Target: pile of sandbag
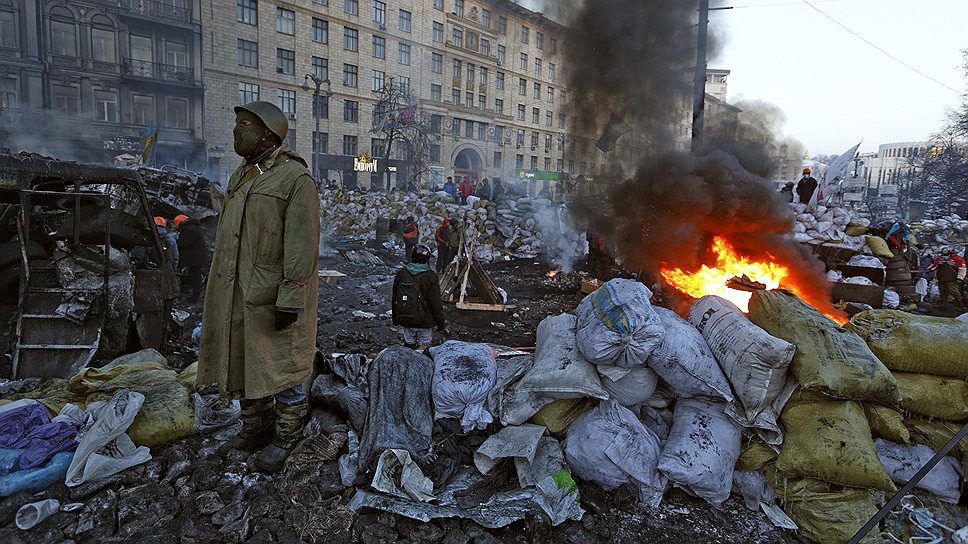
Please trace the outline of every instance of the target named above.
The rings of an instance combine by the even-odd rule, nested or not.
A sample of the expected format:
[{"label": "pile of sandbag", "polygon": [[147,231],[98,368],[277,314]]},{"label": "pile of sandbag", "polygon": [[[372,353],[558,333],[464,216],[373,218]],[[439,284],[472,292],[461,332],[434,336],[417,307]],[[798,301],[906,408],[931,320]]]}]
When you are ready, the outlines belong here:
[{"label": "pile of sandbag", "polygon": [[462,220],[469,236],[478,233],[475,255],[478,260],[487,262],[506,256],[532,257],[547,250],[564,255],[584,255],[587,251],[587,245],[581,232],[573,229],[566,210],[546,199],[526,197],[505,198],[497,202],[471,197],[462,205],[444,192],[426,194],[404,193],[367,193],[338,190],[321,194],[320,209],[323,228],[340,237],[367,239],[374,237],[378,218],[403,220],[412,215],[419,225],[419,241],[434,246],[434,232],[445,217]]},{"label": "pile of sandbag", "polygon": [[796,221],[793,228],[793,237],[797,242],[815,244],[831,242],[845,245],[859,249],[864,245],[863,235],[870,223],[865,219],[851,217],[850,213],[843,208],[835,206],[818,206],[811,208],[803,204],[798,203],[789,205],[796,215]]},{"label": "pile of sandbag", "polygon": [[935,219],[926,219],[912,225],[912,229],[916,232],[920,243],[932,246],[949,244],[955,241],[964,241],[968,240],[968,220],[963,219],[959,214],[951,214]]}]

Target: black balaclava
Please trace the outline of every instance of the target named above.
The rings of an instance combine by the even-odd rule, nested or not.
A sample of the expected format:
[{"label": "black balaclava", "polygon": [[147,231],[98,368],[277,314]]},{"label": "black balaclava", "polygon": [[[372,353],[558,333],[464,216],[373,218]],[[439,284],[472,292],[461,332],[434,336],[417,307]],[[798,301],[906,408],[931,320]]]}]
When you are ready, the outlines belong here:
[{"label": "black balaclava", "polygon": [[[249,163],[257,162],[266,152],[278,147],[281,143],[278,137],[270,131],[259,117],[246,110],[239,110],[236,116],[236,124],[233,130],[235,152]],[[248,126],[242,123],[248,121]]]}]

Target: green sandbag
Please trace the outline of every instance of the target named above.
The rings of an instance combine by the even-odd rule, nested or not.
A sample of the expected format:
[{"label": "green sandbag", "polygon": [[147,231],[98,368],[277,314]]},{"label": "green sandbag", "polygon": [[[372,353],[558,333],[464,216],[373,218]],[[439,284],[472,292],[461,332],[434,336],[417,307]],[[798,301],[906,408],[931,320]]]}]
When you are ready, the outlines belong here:
[{"label": "green sandbag", "polygon": [[[921,444],[931,447],[935,452],[939,450],[955,435],[961,430],[963,424],[940,420],[931,420],[914,416],[906,418],[903,422],[910,433],[912,443]],[[968,438],[961,440],[948,454],[959,459],[963,466],[968,466]]]},{"label": "green sandbag", "polygon": [[882,362],[890,369],[904,371],[955,377],[968,379],[968,324],[953,318],[946,318],[922,316],[895,310],[870,310],[856,314],[846,327],[861,336]]},{"label": "green sandbag", "polygon": [[870,428],[861,403],[854,401],[831,400],[800,390],[791,399],[780,416],[786,430],[786,436],[776,463],[777,469],[788,476],[814,478],[851,487],[882,490],[893,493],[896,489],[883,467],[876,452]]},{"label": "green sandbag", "polygon": [[901,372],[894,372],[898,387],[902,397],[902,406],[905,411],[928,417],[954,421],[960,421],[968,419],[968,382],[962,379],[924,374]]},{"label": "green sandbag", "polygon": [[[802,535],[811,541],[824,544],[844,544],[878,512],[879,493],[864,489],[836,486],[823,481],[807,478],[785,478],[774,468],[765,471],[768,480],[785,511],[798,526]],[[879,528],[875,527],[860,540],[861,544],[881,544],[882,540],[879,535]]]},{"label": "green sandbag", "polygon": [[774,463],[777,457],[777,453],[768,445],[762,442],[754,441],[744,447],[735,465],[735,470],[744,472],[749,471],[761,471],[768,465]]},{"label": "green sandbag", "polygon": [[564,438],[570,425],[582,415],[598,405],[600,399],[588,398],[577,398],[575,399],[559,399],[545,406],[526,422],[530,423],[545,426],[553,437]]},{"label": "green sandbag", "polygon": [[82,408],[93,402],[109,399],[119,390],[127,389],[141,393],[145,396],[145,401],[127,433],[135,444],[150,447],[161,446],[186,437],[190,434],[194,423],[194,407],[191,390],[180,384],[176,372],[155,361],[119,365],[106,371],[95,368],[86,368],[65,382],[61,382],[58,387],[32,391],[21,397],[37,399],[53,414],[59,413],[65,404],[70,403]]},{"label": "green sandbag", "polygon": [[868,403],[863,403],[864,411],[872,432],[872,436],[876,438],[882,438],[896,443],[908,445],[911,443],[911,438],[908,430],[905,426],[901,413],[888,407],[881,406]]},{"label": "green sandbag", "polygon": [[804,389],[818,391],[830,397],[869,402],[898,407],[900,399],[894,377],[857,335],[847,331],[788,291],[755,291],[749,305],[749,319],[771,335],[796,345],[797,349],[790,368]]}]

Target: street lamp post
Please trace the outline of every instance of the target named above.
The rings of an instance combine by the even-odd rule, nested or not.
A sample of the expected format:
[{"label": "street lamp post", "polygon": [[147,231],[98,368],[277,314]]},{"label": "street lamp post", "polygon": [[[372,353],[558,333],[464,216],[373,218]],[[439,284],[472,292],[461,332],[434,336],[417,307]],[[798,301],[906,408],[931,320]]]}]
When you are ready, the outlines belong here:
[{"label": "street lamp post", "polygon": [[[320,121],[320,113],[318,109],[322,106],[319,102],[319,97],[321,94],[327,97],[327,107],[329,98],[334,94],[331,88],[331,82],[327,79],[321,79],[312,74],[306,74],[304,78],[304,82],[301,88],[305,91],[313,90],[313,112],[315,119],[315,131],[312,140],[312,157],[313,175],[314,179],[319,177],[319,171],[317,147],[317,138],[319,137]],[[312,89],[309,82],[311,79],[316,88]],[[320,90],[324,83],[326,86],[325,90]]]}]

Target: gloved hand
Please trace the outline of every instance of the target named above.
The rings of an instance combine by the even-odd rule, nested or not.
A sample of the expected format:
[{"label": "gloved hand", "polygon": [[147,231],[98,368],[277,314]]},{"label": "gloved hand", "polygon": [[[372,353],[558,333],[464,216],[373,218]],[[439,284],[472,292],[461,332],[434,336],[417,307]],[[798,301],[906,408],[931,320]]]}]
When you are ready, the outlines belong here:
[{"label": "gloved hand", "polygon": [[299,316],[299,313],[276,310],[275,315],[275,328],[277,331],[281,331],[289,327],[295,323]]}]

